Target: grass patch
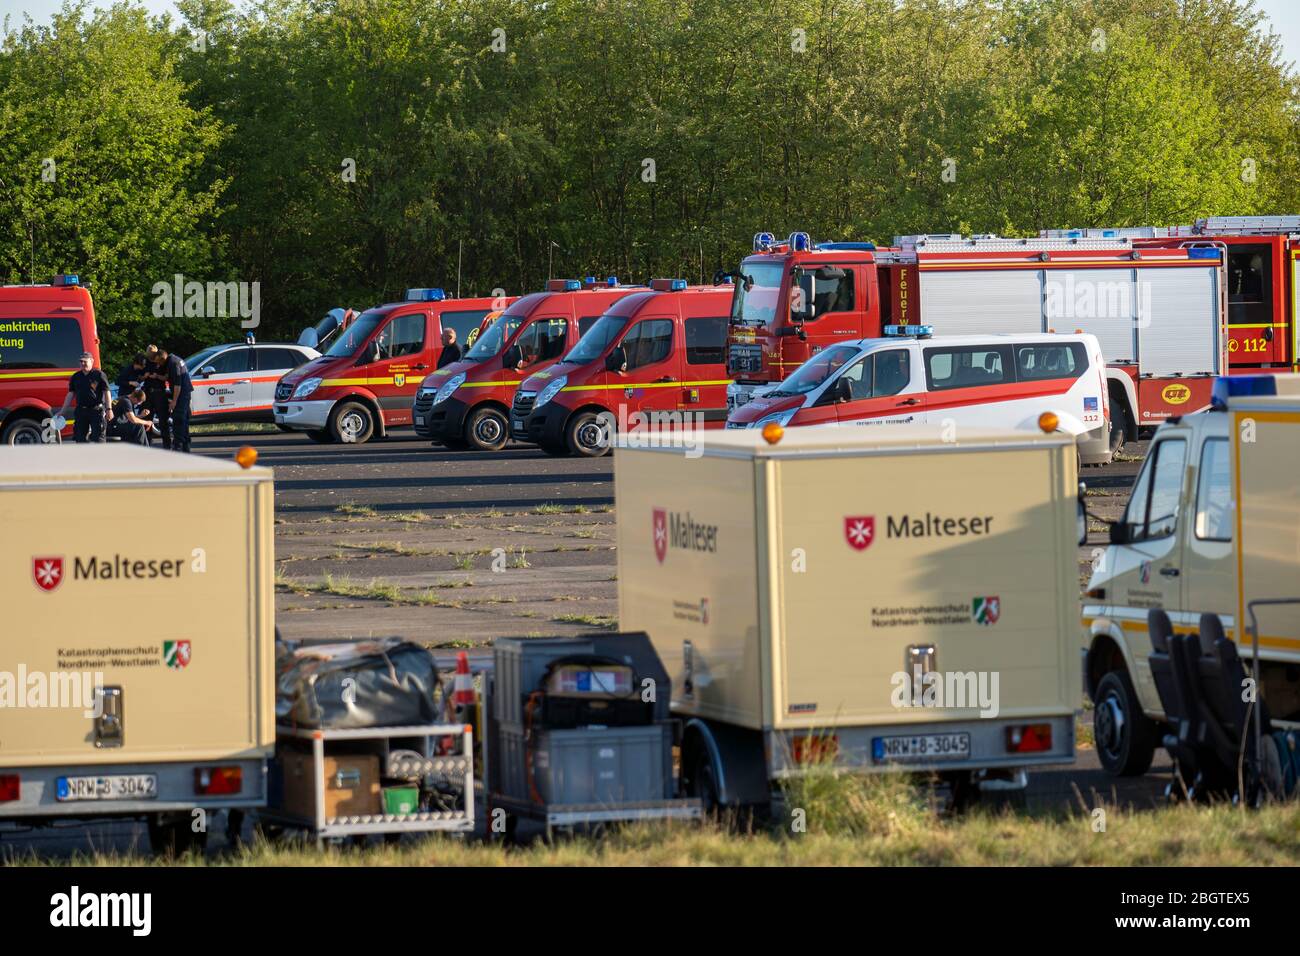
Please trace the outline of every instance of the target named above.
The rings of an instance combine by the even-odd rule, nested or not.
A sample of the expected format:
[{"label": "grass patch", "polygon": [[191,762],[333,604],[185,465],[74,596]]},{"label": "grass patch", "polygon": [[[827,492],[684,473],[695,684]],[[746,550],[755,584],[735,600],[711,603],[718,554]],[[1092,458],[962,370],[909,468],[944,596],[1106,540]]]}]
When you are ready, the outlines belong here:
[{"label": "grass patch", "polygon": [[191,425],[190,434],[259,434],[274,433],[280,431],[275,424],[266,422],[229,422],[221,423]]},{"label": "grass patch", "polygon": [[539,505],[535,507],[534,513],[541,515],[568,514],[587,514],[592,512],[588,506],[581,504],[570,506],[564,506],[553,502]]},{"label": "grass patch", "polygon": [[474,566],[474,559],[475,555],[472,553],[464,553],[457,556],[454,561],[455,567],[465,571],[472,570]]},{"label": "grass patch", "polygon": [[563,614],[552,617],[552,621],[559,623],[581,624],[601,628],[613,628],[617,622],[616,618],[608,615],[590,614]]},{"label": "grass patch", "polygon": [[[580,837],[548,846],[541,841],[507,851],[498,845],[436,838],[407,840],[397,845],[318,849],[302,842],[259,843],[230,853],[185,857],[180,865],[269,866],[415,866],[444,868],[462,866],[913,866],[917,865],[1080,866],[1143,867],[1157,865],[1200,866],[1293,866],[1300,863],[1300,805],[1294,802],[1251,811],[1225,806],[1180,805],[1142,812],[1106,808],[1105,831],[1095,832],[1090,814],[1081,810],[1052,816],[1016,816],[979,810],[949,820],[915,808],[915,798],[892,782],[876,780],[855,793],[851,785],[819,780],[815,787],[832,787],[807,808],[807,832],[793,832],[785,825],[739,836],[710,825],[649,823],[617,827],[602,839]],[[143,854],[96,853],[74,855],[70,865],[166,865],[164,860]],[[38,856],[15,854],[5,861],[18,865],[41,865]]]},{"label": "grass patch", "polygon": [[378,516],[378,512],[373,507],[366,505],[358,505],[354,503],[346,503],[336,507],[335,512],[343,515],[367,517],[374,517]]}]

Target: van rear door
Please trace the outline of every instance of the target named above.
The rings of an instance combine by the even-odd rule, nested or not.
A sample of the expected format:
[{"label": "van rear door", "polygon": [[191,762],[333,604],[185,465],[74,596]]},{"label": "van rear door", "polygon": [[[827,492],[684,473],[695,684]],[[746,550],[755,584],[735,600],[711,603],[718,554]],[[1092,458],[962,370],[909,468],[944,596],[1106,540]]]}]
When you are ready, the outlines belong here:
[{"label": "van rear door", "polygon": [[[770,603],[779,615],[774,649],[775,726],[843,726],[969,720],[995,707],[1000,716],[1072,713],[1078,701],[1078,659],[1073,618],[1078,592],[1074,574],[1073,499],[1061,486],[1073,480],[1072,445],[955,447],[948,458],[899,453],[782,461],[777,472],[777,524],[785,538],[774,543],[780,592]],[[940,673],[962,697],[939,709],[899,706],[899,687],[918,673]]]}]

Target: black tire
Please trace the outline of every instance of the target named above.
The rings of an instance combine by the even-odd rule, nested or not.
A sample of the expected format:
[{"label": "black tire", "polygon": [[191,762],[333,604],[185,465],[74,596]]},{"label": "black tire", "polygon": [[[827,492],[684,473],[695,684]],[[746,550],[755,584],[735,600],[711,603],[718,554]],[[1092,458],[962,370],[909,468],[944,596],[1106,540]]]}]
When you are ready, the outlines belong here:
[{"label": "black tire", "polygon": [[1139,776],[1145,773],[1151,765],[1160,735],[1158,725],[1142,712],[1135,690],[1125,670],[1107,672],[1097,685],[1093,715],[1094,737],[1099,759],[1106,772],[1113,776]]},{"label": "black tire", "polygon": [[176,816],[165,814],[153,814],[148,817],[148,831],[151,848],[156,855],[174,857],[182,856],[191,851],[201,852],[207,845],[207,831],[194,832],[191,825],[191,819],[188,815]]},{"label": "black tire", "polygon": [[711,756],[706,748],[701,748],[701,752],[697,755],[690,779],[689,794],[700,799],[705,817],[716,818],[720,811],[719,789],[717,784],[716,773]]},{"label": "black tire", "polygon": [[1111,456],[1118,454],[1125,444],[1129,422],[1129,417],[1125,405],[1119,402],[1112,402],[1111,409],[1109,440],[1109,448]]},{"label": "black tire", "polygon": [[590,411],[585,411],[572,416],[565,427],[565,441],[570,453],[577,456],[590,458],[601,457],[609,453],[613,443],[613,430],[607,419],[602,422],[602,416]]},{"label": "black tire", "polygon": [[330,418],[329,431],[335,442],[363,444],[374,436],[376,429],[375,416],[369,407],[359,402],[349,401],[341,404],[335,409]]},{"label": "black tire", "polygon": [[34,419],[23,417],[17,417],[12,419],[6,424],[0,437],[0,444],[8,446],[38,444],[42,444],[42,430],[41,423]]},{"label": "black tire", "polygon": [[332,443],[334,439],[329,430],[309,430],[304,432],[313,442],[322,443]]},{"label": "black tire", "polygon": [[482,451],[499,451],[506,445],[509,435],[509,427],[506,414],[498,408],[488,405],[477,409],[470,414],[464,427],[464,438],[469,447]]}]

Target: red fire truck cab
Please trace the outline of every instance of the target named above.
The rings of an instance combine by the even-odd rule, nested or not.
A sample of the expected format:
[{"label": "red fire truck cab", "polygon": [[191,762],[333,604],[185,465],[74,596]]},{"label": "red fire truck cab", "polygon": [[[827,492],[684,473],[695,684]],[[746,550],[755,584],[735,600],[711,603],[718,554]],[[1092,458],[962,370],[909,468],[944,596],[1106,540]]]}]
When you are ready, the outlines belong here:
[{"label": "red fire truck cab", "polygon": [[614,303],[557,365],[527,378],[516,391],[511,411],[511,437],[539,445],[549,453],[598,457],[609,452],[615,433],[674,422],[684,429],[723,427],[726,417],[725,351],[728,303],[732,294],[728,285],[689,287],[685,279],[655,279],[648,290],[629,295]]},{"label": "red fire truck cab", "polygon": [[813,243],[805,232],[779,243],[771,233],[760,233],[737,274],[729,328],[728,372],[737,380],[727,391],[731,410],[745,404],[758,390],[778,382],[824,347],[846,339],[880,337],[885,326],[926,325],[941,335],[1075,331],[1095,334],[1106,358],[1112,454],[1141,427],[1208,405],[1213,378],[1227,366],[1222,248],[1203,243],[1140,248],[1128,237],[1069,236],[1011,239],[989,236],[932,235],[896,237],[895,247],[880,250],[868,243]]},{"label": "red fire truck cab", "polygon": [[366,442],[376,435],[385,436],[390,428],[412,424],[412,405],[421,381],[435,367],[442,350],[443,329],[453,328],[462,347],[472,346],[486,321],[515,300],[507,297],[447,299],[442,289],[409,289],[405,301],[371,308],[338,332],[323,356],[282,377],[275,390],[275,422],[290,429],[303,431],[315,441]]},{"label": "red fire truck cab", "polygon": [[508,307],[475,342],[462,360],[432,372],[422,381],[413,410],[416,433],[452,449],[499,450],[509,439],[508,418],[515,391],[525,378],[555,365],[613,304],[628,294],[646,289],[642,286],[621,286],[613,275],[602,283],[589,276],[585,283],[574,279],[549,280],[546,291],[525,295]]},{"label": "red fire truck cab", "polygon": [[76,275],[56,275],[49,285],[0,286],[0,443],[7,445],[40,443],[50,437],[43,434],[51,412],[60,408],[67,393],[70,376],[78,369],[81,352],[90,352],[99,368],[99,343],[91,294]]}]

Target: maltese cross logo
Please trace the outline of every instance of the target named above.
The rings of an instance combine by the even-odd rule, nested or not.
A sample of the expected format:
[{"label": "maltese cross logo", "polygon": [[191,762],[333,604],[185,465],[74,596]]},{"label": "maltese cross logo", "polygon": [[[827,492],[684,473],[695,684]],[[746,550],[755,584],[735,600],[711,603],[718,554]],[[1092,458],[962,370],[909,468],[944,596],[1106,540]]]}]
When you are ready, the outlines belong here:
[{"label": "maltese cross logo", "polygon": [[850,546],[857,550],[862,551],[869,547],[874,539],[874,516],[845,517],[845,537]]},{"label": "maltese cross logo", "polygon": [[655,508],[653,512],[653,533],[654,549],[657,560],[662,564],[665,558],[668,547],[668,534],[666,510]]},{"label": "maltese cross logo", "polygon": [[33,578],[36,585],[42,590],[48,592],[55,590],[63,582],[63,557],[35,557],[33,561]]}]

